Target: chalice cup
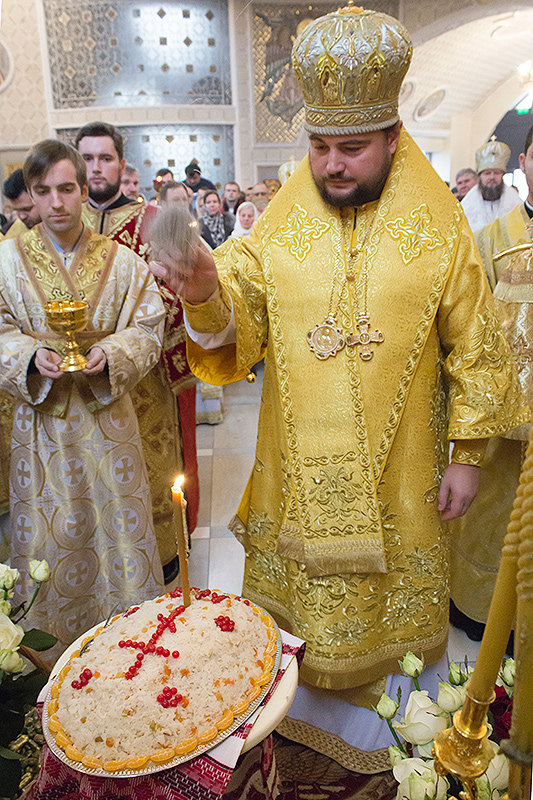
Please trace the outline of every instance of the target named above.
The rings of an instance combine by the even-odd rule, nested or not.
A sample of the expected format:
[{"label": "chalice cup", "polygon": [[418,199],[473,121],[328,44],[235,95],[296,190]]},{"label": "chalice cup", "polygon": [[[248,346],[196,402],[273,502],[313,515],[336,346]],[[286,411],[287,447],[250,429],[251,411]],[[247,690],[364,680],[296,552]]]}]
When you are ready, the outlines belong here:
[{"label": "chalice cup", "polygon": [[86,366],[87,362],[85,358],[80,352],[74,333],[82,330],[86,327],[88,320],[88,304],[80,301],[53,301],[46,304],[44,308],[48,324],[52,331],[62,334],[66,337],[66,350],[65,355],[59,365],[60,370],[66,372],[72,372],[83,370]]}]

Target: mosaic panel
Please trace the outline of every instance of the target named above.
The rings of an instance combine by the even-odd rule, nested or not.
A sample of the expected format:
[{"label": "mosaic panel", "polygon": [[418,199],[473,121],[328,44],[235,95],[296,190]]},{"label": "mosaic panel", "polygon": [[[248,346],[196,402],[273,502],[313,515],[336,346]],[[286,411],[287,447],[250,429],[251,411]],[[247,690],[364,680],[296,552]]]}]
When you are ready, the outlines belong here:
[{"label": "mosaic panel", "polygon": [[[148,199],[155,194],[152,183],[158,170],[166,166],[172,171],[176,180],[180,181],[185,179],[184,169],[194,157],[198,162],[203,176],[217,185],[223,186],[225,182],[234,180],[234,152],[233,127],[229,125],[165,125],[156,124],[148,125],[118,127],[124,138],[124,153],[126,160],[139,170],[139,185],[141,191]],[[58,138],[74,146],[77,129],[57,129]]]},{"label": "mosaic panel", "polygon": [[[317,5],[291,4],[254,6],[253,35],[256,142],[293,142],[300,130],[304,120],[303,99],[290,62],[292,46],[297,33],[309,21],[338,8],[339,2],[325,3]],[[365,3],[365,7],[399,17],[399,0],[377,0],[371,3]]]},{"label": "mosaic panel", "polygon": [[53,99],[55,108],[74,108],[95,105],[109,107],[149,106],[168,104],[231,104],[231,92],[227,0],[112,0],[42,0],[45,13]]}]

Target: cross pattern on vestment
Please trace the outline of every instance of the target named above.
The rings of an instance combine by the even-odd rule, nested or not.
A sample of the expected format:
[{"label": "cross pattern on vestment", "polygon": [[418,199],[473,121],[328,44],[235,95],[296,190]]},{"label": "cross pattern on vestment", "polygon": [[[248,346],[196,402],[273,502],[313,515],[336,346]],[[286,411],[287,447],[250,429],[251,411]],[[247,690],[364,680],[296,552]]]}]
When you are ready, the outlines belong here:
[{"label": "cross pattern on vestment", "polygon": [[114,526],[117,531],[121,533],[130,532],[138,525],[138,516],[130,510],[125,510],[115,514],[114,520]]},{"label": "cross pattern on vestment", "polygon": [[431,226],[432,218],[426,203],[422,203],[419,207],[411,210],[407,218],[400,217],[385,224],[386,228],[394,240],[399,240],[399,250],[404,264],[408,265],[415,258],[421,255],[423,250],[433,250],[447,244],[437,228]]},{"label": "cross pattern on vestment", "polygon": [[284,224],[277,228],[271,238],[272,242],[281,246],[288,246],[289,253],[302,263],[311,250],[313,240],[319,240],[324,233],[330,229],[330,225],[317,218],[311,218],[303,207],[295,203],[288,215]]},{"label": "cross pattern on vestment", "polygon": [[135,576],[137,572],[137,566],[136,562],[131,559],[127,557],[122,557],[122,563],[119,561],[115,562],[114,567],[115,571],[120,578],[127,580]]},{"label": "cross pattern on vestment", "polygon": [[111,416],[112,423],[116,428],[120,429],[124,428],[128,424],[129,418],[129,414],[121,407],[118,409],[113,409]]},{"label": "cross pattern on vestment", "polygon": [[26,488],[30,480],[31,476],[31,472],[28,464],[24,461],[20,461],[17,470],[17,475],[19,484],[22,488]]},{"label": "cross pattern on vestment", "polygon": [[88,622],[88,612],[80,609],[77,609],[75,614],[71,616],[67,616],[66,620],[66,624],[69,631],[82,631],[86,630]]},{"label": "cross pattern on vestment", "polygon": [[83,467],[80,461],[72,459],[66,461],[66,467],[62,468],[64,480],[68,482],[71,487],[79,483],[82,475],[83,475]]},{"label": "cross pattern on vestment", "polygon": [[75,512],[66,518],[65,523],[66,531],[68,535],[76,535],[78,526],[86,525],[86,517],[83,513],[79,512]]},{"label": "cross pattern on vestment", "polygon": [[81,418],[80,414],[72,413],[69,417],[63,420],[58,420],[57,423],[58,429],[64,432],[71,432],[76,430],[81,422]]},{"label": "cross pattern on vestment", "polygon": [[31,408],[27,406],[24,406],[17,416],[17,425],[18,429],[22,432],[27,432],[33,422],[34,414]]},{"label": "cross pattern on vestment", "polygon": [[26,517],[21,516],[18,520],[16,531],[18,539],[22,542],[26,542],[31,539],[31,534],[33,529],[30,520]]},{"label": "cross pattern on vestment", "polygon": [[88,572],[88,566],[83,562],[78,562],[75,566],[74,570],[67,572],[66,578],[71,584],[76,585],[83,583],[86,576]]},{"label": "cross pattern on vestment", "polygon": [[122,465],[119,469],[118,465],[115,469],[116,476],[122,478],[121,482],[124,483],[130,481],[130,473],[134,473],[134,466],[132,460],[124,456],[120,461]]},{"label": "cross pattern on vestment", "polygon": [[351,346],[360,347],[359,354],[362,360],[367,361],[371,360],[374,354],[370,347],[372,343],[380,343],[384,341],[384,337],[381,331],[375,330],[373,333],[369,332],[370,326],[368,318],[363,317],[358,319],[356,326],[359,332],[357,336],[352,333],[348,334],[346,338],[346,345]]}]

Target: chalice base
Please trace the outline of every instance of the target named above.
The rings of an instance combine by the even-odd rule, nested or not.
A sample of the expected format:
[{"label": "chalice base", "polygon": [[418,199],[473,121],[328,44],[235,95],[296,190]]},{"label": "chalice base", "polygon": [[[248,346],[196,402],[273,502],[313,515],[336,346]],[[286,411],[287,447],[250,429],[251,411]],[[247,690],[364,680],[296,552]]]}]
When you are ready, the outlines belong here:
[{"label": "chalice base", "polygon": [[59,369],[64,372],[74,372],[82,370],[87,366],[87,360],[80,352],[75,342],[72,347],[71,342],[67,343],[66,353],[59,365]]}]

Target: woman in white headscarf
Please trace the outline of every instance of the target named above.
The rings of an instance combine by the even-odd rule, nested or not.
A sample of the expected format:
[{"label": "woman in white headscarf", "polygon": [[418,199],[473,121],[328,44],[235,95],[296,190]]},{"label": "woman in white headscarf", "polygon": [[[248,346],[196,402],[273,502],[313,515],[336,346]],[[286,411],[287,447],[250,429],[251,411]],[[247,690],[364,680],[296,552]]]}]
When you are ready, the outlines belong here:
[{"label": "woman in white headscarf", "polygon": [[254,222],[258,219],[259,215],[258,209],[256,207],[252,202],[246,201],[238,206],[236,213],[236,220],[234,229],[231,235],[232,237],[243,236],[248,236],[251,232]]}]

